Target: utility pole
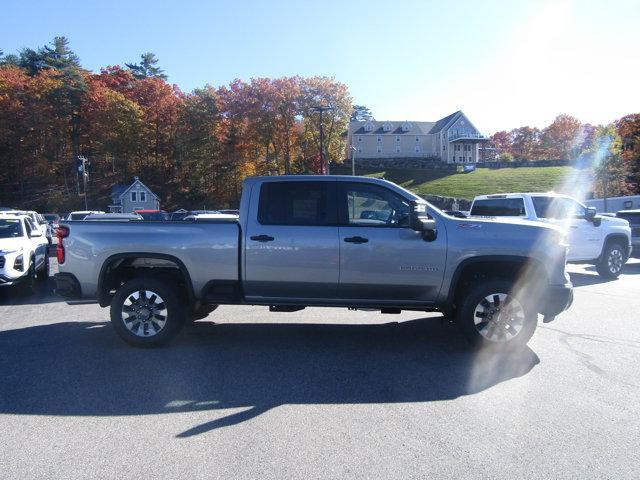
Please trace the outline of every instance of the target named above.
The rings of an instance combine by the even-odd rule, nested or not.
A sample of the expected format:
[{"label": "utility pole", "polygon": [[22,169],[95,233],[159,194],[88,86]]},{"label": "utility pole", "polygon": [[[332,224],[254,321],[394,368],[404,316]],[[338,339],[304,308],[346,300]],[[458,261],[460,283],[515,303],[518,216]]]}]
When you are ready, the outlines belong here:
[{"label": "utility pole", "polygon": [[600,142],[601,148],[603,151],[602,163],[603,171],[603,176],[602,180],[603,186],[603,211],[607,213],[608,182],[608,178],[609,174],[608,167],[609,169],[608,160],[609,154],[608,145],[605,139],[601,137]]},{"label": "utility pole", "polygon": [[88,177],[87,166],[91,163],[83,156],[78,156],[78,161],[80,162],[78,165],[78,172],[83,174],[83,188],[84,194],[85,210],[88,210],[87,186],[87,181]]},{"label": "utility pole", "polygon": [[320,131],[320,159],[322,168],[324,174],[329,174],[328,162],[325,166],[324,151],[324,142],[323,119],[323,112],[333,110],[333,107],[329,106],[314,106],[310,110],[319,112],[320,116],[320,125],[319,123]]},{"label": "utility pole", "polygon": [[351,146],[352,154],[351,165],[352,163],[352,176],[355,176],[355,157],[357,149],[353,146]]}]

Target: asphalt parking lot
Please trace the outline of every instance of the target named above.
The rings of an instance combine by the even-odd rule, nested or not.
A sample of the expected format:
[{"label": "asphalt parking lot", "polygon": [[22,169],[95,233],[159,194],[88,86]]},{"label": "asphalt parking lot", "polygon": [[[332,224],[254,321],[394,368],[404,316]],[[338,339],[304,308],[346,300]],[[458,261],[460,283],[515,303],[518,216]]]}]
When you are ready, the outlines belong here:
[{"label": "asphalt parking lot", "polygon": [[412,313],[397,315],[315,308],[293,313],[268,313],[264,307],[222,307],[207,319],[187,328],[170,347],[152,350],[133,349],[120,341],[107,323],[108,311],[95,305],[67,306],[43,287],[35,296],[19,297],[0,291],[0,479],[60,478],[445,478],[639,478],[640,468],[640,260],[630,262],[618,281],[602,281],[590,267],[569,266],[575,287],[575,304],[552,324],[540,324],[528,348],[518,354],[492,355],[471,352],[454,327],[442,322],[439,315]]}]

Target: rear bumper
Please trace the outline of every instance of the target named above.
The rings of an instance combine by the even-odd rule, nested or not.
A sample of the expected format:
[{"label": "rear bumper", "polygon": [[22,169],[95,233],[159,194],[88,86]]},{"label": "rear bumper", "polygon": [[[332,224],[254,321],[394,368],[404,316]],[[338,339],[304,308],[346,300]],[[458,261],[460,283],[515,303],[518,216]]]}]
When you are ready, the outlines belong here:
[{"label": "rear bumper", "polygon": [[54,276],[55,282],[55,294],[62,296],[66,300],[76,300],[81,298],[81,288],[78,280],[73,274],[64,272],[66,273],[58,273]]},{"label": "rear bumper", "polygon": [[573,301],[573,286],[569,281],[568,283],[561,285],[548,286],[541,300],[542,308],[539,313],[547,317],[552,317],[561,313],[569,308]]},{"label": "rear bumper", "polygon": [[12,277],[2,274],[0,274],[0,288],[5,287],[7,287],[18,284],[22,282],[27,279],[27,275],[26,274],[18,277]]}]

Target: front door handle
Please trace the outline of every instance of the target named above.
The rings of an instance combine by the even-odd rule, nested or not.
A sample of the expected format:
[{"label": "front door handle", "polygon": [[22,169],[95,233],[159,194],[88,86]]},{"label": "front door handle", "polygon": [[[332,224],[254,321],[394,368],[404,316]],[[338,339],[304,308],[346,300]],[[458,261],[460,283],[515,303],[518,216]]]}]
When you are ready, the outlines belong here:
[{"label": "front door handle", "polygon": [[363,237],[357,236],[353,236],[355,237],[350,237],[344,238],[344,241],[348,243],[357,243],[355,244],[367,243],[368,241],[368,239]]},{"label": "front door handle", "polygon": [[275,240],[274,237],[273,237],[266,235],[260,235],[256,236],[251,236],[250,239],[254,241],[263,242],[269,242]]}]

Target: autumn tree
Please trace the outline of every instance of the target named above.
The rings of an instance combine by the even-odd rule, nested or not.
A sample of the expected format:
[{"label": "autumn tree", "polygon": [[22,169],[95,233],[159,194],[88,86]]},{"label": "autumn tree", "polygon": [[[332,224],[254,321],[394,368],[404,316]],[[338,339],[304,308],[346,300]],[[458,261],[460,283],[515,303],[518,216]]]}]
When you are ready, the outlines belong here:
[{"label": "autumn tree", "polygon": [[320,150],[320,127],[319,116],[312,108],[319,105],[330,106],[331,110],[324,112],[324,142],[325,158],[327,162],[343,162],[346,143],[346,139],[343,134],[347,129],[352,109],[351,99],[346,86],[329,77],[312,77],[301,80],[301,113],[303,117],[304,130],[301,139],[303,151],[301,160],[308,166],[312,159]]},{"label": "autumn tree", "polygon": [[595,135],[587,153],[591,157],[594,176],[594,180],[593,191],[597,197],[612,196],[619,196],[627,194],[629,190],[627,179],[629,172],[628,166],[624,161],[621,155],[622,149],[622,141],[615,124],[610,124],[606,126],[598,127]]},{"label": "autumn tree", "polygon": [[577,147],[580,141],[581,124],[579,120],[569,115],[563,114],[557,116],[553,122],[541,132],[540,137],[541,148],[547,158],[566,160],[575,159],[579,153]]},{"label": "autumn tree", "polygon": [[168,78],[164,73],[164,71],[157,66],[158,60],[154,53],[148,52],[141,54],[141,63],[126,63],[127,68],[131,71],[135,78],[140,79],[151,77],[156,77],[165,80]]},{"label": "autumn tree", "polygon": [[628,179],[630,192],[634,194],[640,194],[640,114],[635,113],[621,118],[617,123],[618,134],[620,135],[622,144],[621,150],[621,156],[625,164],[628,171]]},{"label": "autumn tree", "polygon": [[353,121],[364,121],[372,117],[371,111],[368,107],[361,105],[353,105],[350,120]]},{"label": "autumn tree", "polygon": [[540,150],[540,130],[534,127],[530,127],[526,126],[515,129],[509,133],[509,137],[511,145],[510,154],[511,152],[515,158],[526,160],[535,160],[539,158]]},{"label": "autumn tree", "polygon": [[500,131],[493,134],[490,138],[491,142],[495,148],[498,155],[505,153],[511,153],[512,148],[511,142],[511,138],[508,132],[504,131]]}]

